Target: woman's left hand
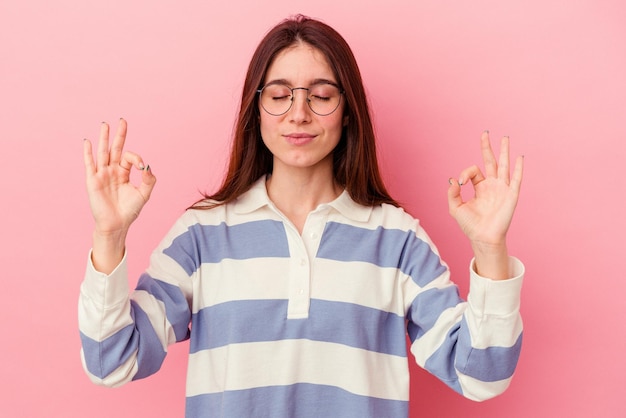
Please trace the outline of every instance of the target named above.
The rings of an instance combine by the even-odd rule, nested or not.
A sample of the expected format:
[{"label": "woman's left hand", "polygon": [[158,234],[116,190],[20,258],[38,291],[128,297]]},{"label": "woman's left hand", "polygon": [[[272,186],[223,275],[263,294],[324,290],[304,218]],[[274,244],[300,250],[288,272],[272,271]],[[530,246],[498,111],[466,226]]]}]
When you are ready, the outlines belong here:
[{"label": "woman's left hand", "polygon": [[[488,253],[506,252],[506,235],[512,219],[519,196],[523,170],[523,156],[517,157],[512,176],[510,174],[509,137],[502,138],[499,159],[496,158],[492,149],[488,131],[484,131],[481,138],[481,147],[485,170],[484,174],[477,165],[469,167],[462,171],[458,179],[451,178],[448,193],[448,201],[450,214],[457,221],[465,235],[469,238],[475,253],[480,252]],[[473,186],[474,197],[464,202],[461,194],[461,186],[471,182]]]}]

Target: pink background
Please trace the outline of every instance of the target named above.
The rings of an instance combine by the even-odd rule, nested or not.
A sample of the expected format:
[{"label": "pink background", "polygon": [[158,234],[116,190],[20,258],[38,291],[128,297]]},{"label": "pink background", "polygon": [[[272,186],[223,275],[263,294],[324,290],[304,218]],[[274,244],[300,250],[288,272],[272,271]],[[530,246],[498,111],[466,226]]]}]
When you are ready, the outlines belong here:
[{"label": "pink background", "polygon": [[496,138],[510,134],[514,154],[525,154],[526,169],[521,201],[510,234],[510,250],[526,263],[527,275],[523,291],[524,348],[511,388],[501,397],[481,404],[465,400],[414,366],[411,407],[413,417],[625,417],[626,329],[624,320],[626,204],[623,165],[626,155],[626,6],[619,0],[428,1],[340,2],[336,0],[251,2],[175,1],[2,1],[0,5],[0,186],[1,252],[0,417],[181,417],[183,413],[187,343],[173,346],[160,374],[116,390],[91,385],[80,366],[76,300],[90,242],[92,223],[84,189],[82,138],[96,138],[101,120],[116,126],[119,116],[129,120],[128,148],[142,153],[159,180],[152,200],[134,227],[128,245],[133,278],[145,268],[149,253],[184,208],[199,197],[198,190],[213,189],[221,179],[245,68],[256,44],[272,25],[297,11],[325,20],[346,37],[359,61],[373,108],[384,175],[393,194],[423,223],[450,265],[464,295],[470,248],[446,210],[447,178],[480,159],[478,144],[481,131],[488,128]]}]

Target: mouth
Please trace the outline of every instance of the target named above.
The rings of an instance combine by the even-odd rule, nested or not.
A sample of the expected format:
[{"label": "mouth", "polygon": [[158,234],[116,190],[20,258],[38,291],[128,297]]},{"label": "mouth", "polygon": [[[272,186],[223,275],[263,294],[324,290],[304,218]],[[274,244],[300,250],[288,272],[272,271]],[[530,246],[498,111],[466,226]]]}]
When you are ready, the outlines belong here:
[{"label": "mouth", "polygon": [[288,142],[293,145],[303,145],[308,143],[312,141],[316,136],[316,135],[309,134],[305,133],[292,133],[290,134],[283,135],[283,136],[287,141]]}]

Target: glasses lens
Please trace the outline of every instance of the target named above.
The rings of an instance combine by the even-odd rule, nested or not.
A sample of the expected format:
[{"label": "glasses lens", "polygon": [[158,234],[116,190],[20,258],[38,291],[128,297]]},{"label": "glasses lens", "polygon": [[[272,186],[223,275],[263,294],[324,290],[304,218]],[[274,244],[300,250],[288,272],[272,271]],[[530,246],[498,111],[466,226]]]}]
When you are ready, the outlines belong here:
[{"label": "glasses lens", "polygon": [[292,102],[292,92],[287,86],[278,84],[272,84],[264,87],[261,93],[261,105],[267,112],[273,115],[280,115],[288,111]]},{"label": "glasses lens", "polygon": [[[311,110],[318,115],[324,116],[333,113],[338,107],[340,102],[341,94],[338,88],[331,84],[319,84],[313,86],[308,89],[308,94],[307,101]],[[292,104],[292,90],[285,85],[279,84],[271,84],[264,87],[261,92],[260,99],[261,106],[270,114],[278,116],[288,112]],[[307,89],[301,88],[306,91]]]},{"label": "glasses lens", "polygon": [[340,92],[338,88],[331,84],[320,84],[312,86],[309,90],[309,105],[312,111],[320,115],[328,115],[336,110],[340,101]]}]

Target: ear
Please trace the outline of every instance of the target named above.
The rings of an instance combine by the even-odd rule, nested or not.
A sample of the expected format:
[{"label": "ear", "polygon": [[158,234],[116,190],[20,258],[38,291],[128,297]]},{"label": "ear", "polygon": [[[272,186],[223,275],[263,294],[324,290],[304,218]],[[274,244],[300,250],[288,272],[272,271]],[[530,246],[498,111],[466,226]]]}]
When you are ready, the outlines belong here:
[{"label": "ear", "polygon": [[343,127],[346,127],[348,124],[349,120],[349,116],[345,115],[347,116],[344,116],[343,121]]}]

